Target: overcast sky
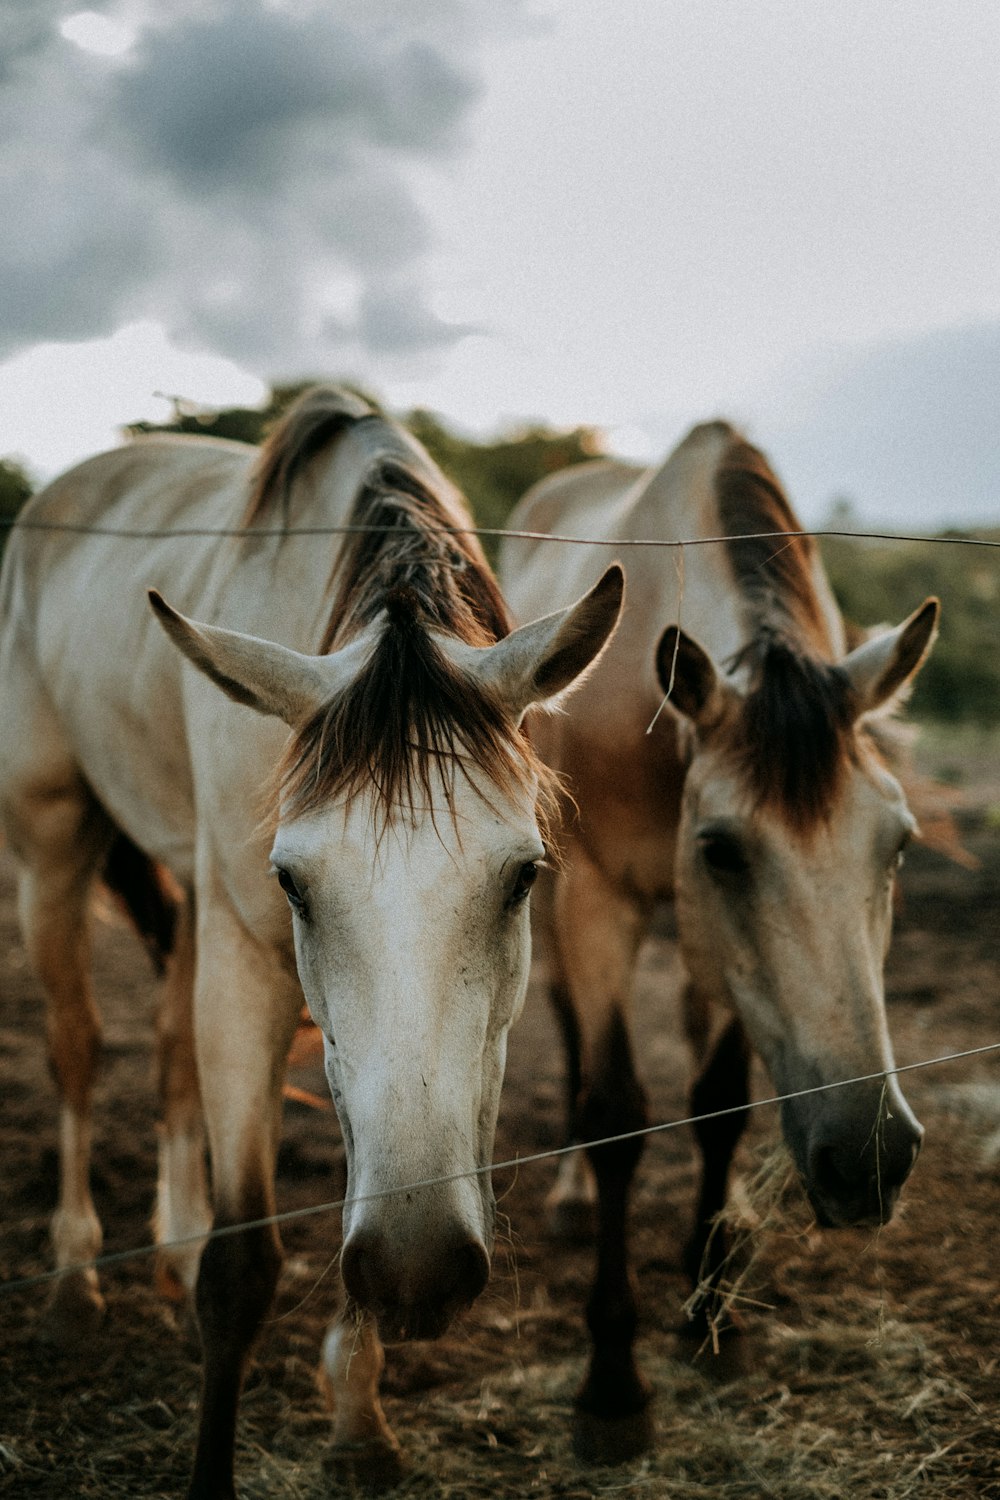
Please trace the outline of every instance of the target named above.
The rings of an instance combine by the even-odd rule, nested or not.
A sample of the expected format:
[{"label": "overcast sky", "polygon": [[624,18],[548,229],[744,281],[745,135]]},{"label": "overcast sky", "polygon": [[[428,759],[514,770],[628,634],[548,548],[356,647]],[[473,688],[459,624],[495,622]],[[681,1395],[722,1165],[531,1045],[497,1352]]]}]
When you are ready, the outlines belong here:
[{"label": "overcast sky", "polygon": [[619,452],[656,459],[696,420],[727,413],[768,449],[807,521],[818,522],[835,496],[849,496],[867,519],[910,529],[948,522],[1000,521],[1000,9],[993,0],[829,0],[614,0],[125,0],[86,11],[58,0],[0,0],[0,220],[0,452],[18,453],[42,476],[113,441],[116,424],[169,413],[158,391],[205,403],[253,402],[270,378],[350,376],[398,408],[426,405],[477,434],[522,418],[600,425]]}]

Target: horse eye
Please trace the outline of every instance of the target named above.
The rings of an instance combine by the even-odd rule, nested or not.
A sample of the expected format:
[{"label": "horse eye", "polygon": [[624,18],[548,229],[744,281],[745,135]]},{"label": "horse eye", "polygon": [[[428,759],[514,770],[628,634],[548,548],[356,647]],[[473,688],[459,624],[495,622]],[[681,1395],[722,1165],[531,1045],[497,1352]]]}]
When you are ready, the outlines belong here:
[{"label": "horse eye", "polygon": [[297,887],[293,878],[287,869],[279,867],[277,871],[277,876],[280,887],[285,894],[293,910],[303,917],[306,912],[306,904],[305,899]]},{"label": "horse eye", "polygon": [[510,896],[510,905],[517,905],[526,899],[537,877],[539,865],[534,861],[523,864],[518,872],[516,880]]},{"label": "horse eye", "polygon": [[717,833],[701,835],[698,841],[704,860],[711,870],[728,875],[746,874],[749,868],[749,862],[743,849],[737,840],[729,835]]}]

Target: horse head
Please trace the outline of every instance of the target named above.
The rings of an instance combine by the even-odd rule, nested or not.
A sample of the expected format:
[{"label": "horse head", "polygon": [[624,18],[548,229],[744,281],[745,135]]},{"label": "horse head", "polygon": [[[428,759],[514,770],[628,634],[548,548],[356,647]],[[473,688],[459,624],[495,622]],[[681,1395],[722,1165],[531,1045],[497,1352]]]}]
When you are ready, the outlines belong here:
[{"label": "horse head", "polygon": [[287,722],[293,732],[279,777],[271,867],[290,907],[298,972],[311,1015],[322,1033],[326,1072],[341,1123],[349,1165],[341,1272],[350,1297],[377,1316],[383,1338],[434,1336],[483,1289],[489,1273],[494,1211],[489,1173],[509,1029],[524,1002],[530,955],[528,894],[544,855],[544,772],[520,726],[528,707],[556,702],[597,658],[617,623],[624,586],[616,565],[575,605],[533,622],[490,645],[476,645],[424,625],[399,598],[348,643],[324,656],[305,655],[274,643],[183,618],[154,593],[150,601],[170,637],[191,662],[233,699]]},{"label": "horse head", "polygon": [[[922,1131],[898,1086],[886,1021],[882,968],[890,937],[895,873],[916,826],[898,782],[880,752],[873,716],[892,707],[919,671],[936,633],[938,602],[930,599],[899,627],[865,642],[835,666],[803,653],[778,635],[752,642],[725,674],[698,643],[672,625],[659,640],[656,663],[660,682],[687,727],[689,763],[685,780],[676,867],[679,939],[695,990],[725,997],[743,1021],[780,1094],[799,1094],[782,1104],[783,1130],[821,1224],[885,1223],[919,1149]],[[840,1081],[874,1073],[867,1081],[837,1089]]]}]

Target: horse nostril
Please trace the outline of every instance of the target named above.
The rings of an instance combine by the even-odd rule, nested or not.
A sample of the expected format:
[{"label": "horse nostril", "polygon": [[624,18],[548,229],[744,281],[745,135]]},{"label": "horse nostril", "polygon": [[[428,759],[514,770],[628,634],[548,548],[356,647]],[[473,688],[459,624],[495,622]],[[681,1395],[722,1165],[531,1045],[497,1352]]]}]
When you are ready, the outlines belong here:
[{"label": "horse nostril", "polygon": [[459,1252],[457,1260],[455,1290],[458,1297],[465,1303],[472,1303],[485,1288],[489,1279],[490,1271],[490,1258],[481,1242],[477,1240],[469,1240]]},{"label": "horse nostril", "polygon": [[812,1183],[826,1195],[839,1200],[848,1197],[853,1190],[853,1183],[838,1167],[833,1148],[828,1146],[815,1148],[812,1154],[810,1163]]},{"label": "horse nostril", "polygon": [[341,1275],[346,1292],[361,1307],[373,1312],[395,1295],[395,1280],[381,1248],[378,1237],[360,1233],[352,1236],[343,1247],[341,1258]]}]

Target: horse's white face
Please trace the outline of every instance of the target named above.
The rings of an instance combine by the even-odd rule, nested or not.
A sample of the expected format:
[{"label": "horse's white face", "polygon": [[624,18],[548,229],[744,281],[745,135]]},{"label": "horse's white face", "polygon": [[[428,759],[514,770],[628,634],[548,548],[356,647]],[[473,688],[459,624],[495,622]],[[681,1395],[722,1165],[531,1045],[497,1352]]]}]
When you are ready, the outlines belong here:
[{"label": "horse's white face", "polygon": [[[486,1284],[493,1231],[493,1203],[489,1175],[508,1031],[524,1000],[530,953],[528,894],[543,848],[534,808],[537,787],[527,761],[524,776],[496,781],[464,759],[451,772],[453,758],[440,776],[436,763],[408,806],[385,808],[375,778],[348,797],[345,791],[297,813],[295,799],[280,810],[271,863],[291,907],[299,975],[312,1016],[323,1034],[327,1075],[342,1125],[349,1160],[349,1203],[344,1214],[343,1279],[351,1297],[378,1316],[383,1338],[435,1336]],[[476,648],[446,636],[435,639],[466,679],[487,688],[513,730],[529,706],[560,696],[597,657],[617,623],[624,584],[616,566],[576,606],[527,625],[492,647]],[[190,660],[237,700],[300,725],[364,671],[371,635],[327,657],[309,657],[243,635],[188,622],[152,595],[161,622]],[[424,1180],[451,1178],[419,1191],[395,1191]]]},{"label": "horse's white face", "polygon": [[[855,735],[828,807],[805,828],[749,791],[745,767],[733,755],[725,724],[739,709],[739,694],[713,671],[696,682],[689,662],[680,665],[680,698],[697,728],[685,786],[675,872],[679,938],[693,985],[706,996],[723,999],[737,1011],[781,1095],[892,1068],[893,1060],[884,1005],[883,965],[890,938],[895,872],[915,826],[900,786],[860,735]],[[782,1109],[784,1131],[821,1224],[885,1222],[917,1154],[922,1133],[894,1076],[789,1100]],[[929,644],[937,611],[925,611],[891,634],[861,649],[841,665],[851,683],[859,714],[877,707],[916,672]]]},{"label": "horse's white face", "polygon": [[[472,788],[461,775],[454,786],[453,815],[443,803],[379,828],[365,799],[279,824],[271,859],[291,905],[299,974],[312,1017],[323,1034],[326,1070],[347,1148],[351,1199],[344,1213],[343,1272],[349,1291],[379,1314],[383,1337],[434,1334],[455,1308],[473,1298],[485,1283],[493,1231],[493,1199],[488,1171],[413,1194],[371,1197],[402,1185],[487,1168],[491,1158],[509,1028],[524,1002],[530,956],[529,891],[544,848],[530,800],[501,797],[495,787]],[[432,1294],[443,1263],[447,1268],[448,1298]],[[399,1265],[399,1246],[408,1238],[417,1249],[405,1266]]]}]

